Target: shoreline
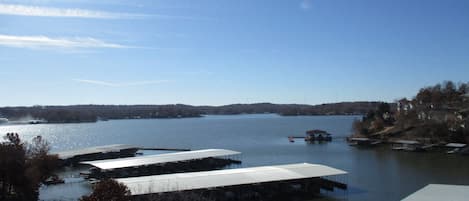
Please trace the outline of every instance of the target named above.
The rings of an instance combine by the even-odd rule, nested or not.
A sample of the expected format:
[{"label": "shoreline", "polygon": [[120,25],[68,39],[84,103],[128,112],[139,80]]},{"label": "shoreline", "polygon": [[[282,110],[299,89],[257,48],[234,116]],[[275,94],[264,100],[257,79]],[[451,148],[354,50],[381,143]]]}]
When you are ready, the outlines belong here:
[{"label": "shoreline", "polygon": [[6,123],[0,123],[0,126],[9,125],[27,125],[48,124],[70,124],[93,123],[120,120],[141,120],[164,119],[182,119],[199,118],[203,118],[207,116],[231,116],[254,115],[276,115],[280,117],[303,117],[326,116],[363,116],[363,114],[351,114],[347,113],[339,114],[322,114],[300,115],[285,115],[277,113],[240,113],[238,114],[202,114],[198,116],[194,116],[172,117],[166,117],[144,118],[110,118],[105,120],[87,121],[73,121],[69,122],[65,121],[51,121],[53,122],[47,121],[38,122],[18,121],[10,121]]}]

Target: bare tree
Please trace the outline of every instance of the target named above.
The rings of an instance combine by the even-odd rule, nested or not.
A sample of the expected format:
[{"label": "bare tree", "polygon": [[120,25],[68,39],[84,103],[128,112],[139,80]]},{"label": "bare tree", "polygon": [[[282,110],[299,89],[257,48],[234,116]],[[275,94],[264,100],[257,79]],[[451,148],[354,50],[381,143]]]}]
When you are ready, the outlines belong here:
[{"label": "bare tree", "polygon": [[6,142],[0,143],[0,200],[25,201],[37,200],[39,195],[38,190],[40,183],[48,177],[53,171],[57,162],[57,157],[48,155],[49,149],[46,142],[40,137],[35,138],[32,145],[22,142],[18,134],[16,133],[9,133],[5,136]]},{"label": "bare tree", "polygon": [[130,201],[130,192],[128,188],[123,184],[117,182],[117,181],[110,179],[106,179],[108,180],[103,180],[96,184],[93,188],[93,192],[88,196],[84,196],[79,200],[82,201]]}]

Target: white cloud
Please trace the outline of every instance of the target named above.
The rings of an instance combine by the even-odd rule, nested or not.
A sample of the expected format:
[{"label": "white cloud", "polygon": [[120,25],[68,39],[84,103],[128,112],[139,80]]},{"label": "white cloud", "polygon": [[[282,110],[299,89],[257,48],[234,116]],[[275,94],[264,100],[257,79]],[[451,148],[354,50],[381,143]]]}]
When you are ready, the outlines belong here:
[{"label": "white cloud", "polygon": [[300,8],[301,8],[305,10],[309,10],[312,6],[312,0],[303,0],[300,4]]},{"label": "white cloud", "polygon": [[112,12],[74,8],[58,8],[54,7],[32,6],[16,4],[4,4],[0,3],[0,15],[10,15],[25,16],[48,17],[54,17],[77,18],[112,19],[136,19],[151,18],[168,19],[191,20],[213,20],[209,18],[197,17],[183,16],[143,14]]},{"label": "white cloud", "polygon": [[11,4],[0,4],[0,15],[11,15],[30,16],[53,17],[59,17],[82,18],[99,18],[106,19],[129,18],[139,18],[147,16],[145,15],[134,14],[124,13],[119,13],[99,11],[82,9],[74,8],[59,8],[47,7],[31,6]]},{"label": "white cloud", "polygon": [[83,83],[97,85],[111,87],[119,87],[138,86],[146,85],[157,84],[162,83],[169,82],[169,80],[157,80],[145,81],[129,82],[117,83],[113,82],[109,82],[97,80],[79,79],[74,79],[72,80],[78,82]]},{"label": "white cloud", "polygon": [[113,43],[109,43],[93,38],[52,38],[44,36],[26,36],[4,35],[0,35],[0,46],[14,47],[21,48],[65,48],[69,49],[86,48],[131,48],[131,47]]}]

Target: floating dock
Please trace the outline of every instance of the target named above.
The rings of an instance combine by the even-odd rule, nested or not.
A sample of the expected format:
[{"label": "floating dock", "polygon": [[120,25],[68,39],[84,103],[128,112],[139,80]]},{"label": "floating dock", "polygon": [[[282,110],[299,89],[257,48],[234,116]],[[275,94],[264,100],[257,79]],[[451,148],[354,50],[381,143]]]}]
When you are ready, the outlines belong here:
[{"label": "floating dock", "polygon": [[233,196],[229,200],[245,200],[254,195],[262,194],[267,197],[272,196],[281,196],[286,194],[293,195],[302,192],[310,196],[320,192],[320,189],[329,190],[334,190],[334,188],[347,189],[347,185],[336,181],[329,180],[322,177],[328,177],[348,174],[345,171],[326,166],[306,163],[294,164],[246,168],[210,171],[169,174],[153,176],[138,177],[119,179],[117,181],[127,186],[135,200],[143,199],[147,196],[164,196],[172,193],[191,192],[198,192],[216,199],[222,199],[229,195]]},{"label": "floating dock", "polygon": [[88,177],[100,179],[103,178],[115,178],[135,176],[154,175],[190,171],[198,171],[218,169],[234,163],[237,164],[242,162],[230,158],[241,154],[240,152],[223,149],[206,149],[202,150],[191,151],[143,156],[104,160],[90,161],[81,162],[80,164],[86,164],[96,167],[90,170]]}]

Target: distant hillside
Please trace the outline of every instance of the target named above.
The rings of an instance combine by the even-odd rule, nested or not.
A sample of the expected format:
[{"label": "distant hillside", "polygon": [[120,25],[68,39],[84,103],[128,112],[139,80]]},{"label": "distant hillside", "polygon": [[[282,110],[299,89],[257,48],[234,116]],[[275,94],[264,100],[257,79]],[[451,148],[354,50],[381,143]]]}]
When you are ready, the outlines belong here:
[{"label": "distant hillside", "polygon": [[176,118],[199,117],[203,115],[215,114],[219,115],[244,114],[252,114],[273,113],[286,116],[299,115],[357,115],[364,114],[371,110],[375,110],[381,102],[345,102],[339,103],[316,105],[282,104],[263,103],[249,104],[237,104],[221,106],[195,106],[179,104],[173,105],[83,105],[61,106],[45,106],[23,107],[6,107],[0,108],[0,117],[4,117],[14,121],[19,120],[25,121],[34,119],[37,120],[44,120],[50,123],[94,122],[101,119],[138,119],[161,118]]},{"label": "distant hillside", "polygon": [[173,118],[196,117],[200,117],[201,115],[200,111],[193,106],[181,105],[74,105],[70,106],[45,106],[23,107],[6,107],[0,108],[0,115],[7,118],[12,121],[26,121],[32,119],[44,120],[50,123],[67,123],[90,122],[96,122],[97,120],[118,119],[138,119],[161,118]]},{"label": "distant hillside", "polygon": [[380,103],[381,102],[341,102],[343,103],[338,103],[315,105],[287,104],[258,103],[254,104],[236,104],[214,107],[216,106],[202,106],[196,107],[205,114],[248,114],[271,113],[275,113],[281,115],[287,116],[306,115],[358,115],[365,114],[371,110],[375,110]]}]

